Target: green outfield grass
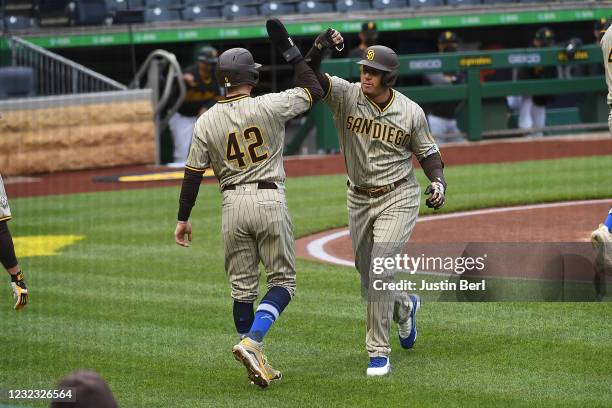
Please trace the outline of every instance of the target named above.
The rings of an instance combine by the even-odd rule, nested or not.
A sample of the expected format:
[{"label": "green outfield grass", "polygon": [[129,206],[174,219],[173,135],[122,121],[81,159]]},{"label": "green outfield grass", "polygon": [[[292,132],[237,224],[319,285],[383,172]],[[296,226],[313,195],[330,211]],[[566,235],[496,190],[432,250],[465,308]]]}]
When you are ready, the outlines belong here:
[{"label": "green outfield grass", "polygon": [[[62,249],[58,255],[22,259],[32,302],[21,314],[11,310],[9,285],[1,286],[0,331],[0,389],[50,388],[63,376],[77,367],[94,368],[106,378],[122,407],[188,407],[467,406],[612,407],[612,303],[425,303],[419,315],[419,339],[414,350],[401,351],[396,335],[392,336],[392,375],[374,380],[365,377],[364,323],[365,305],[359,295],[359,279],[355,270],[298,260],[298,294],[266,339],[270,361],[285,373],[283,381],[262,392],[248,383],[244,369],[233,358],[230,351],[236,340],[231,313],[231,301],[223,267],[224,256],[220,230],[220,196],[216,185],[203,185],[193,214],[194,240],[192,248],[179,248],[173,241],[179,187],[17,199],[10,200],[15,218],[10,225],[15,236],[48,235],[82,235],[86,238]],[[527,203],[612,197],[612,156],[605,156],[493,165],[448,167],[448,211]],[[298,177],[287,181],[288,200],[297,236],[346,224],[345,176]],[[42,402],[28,401],[23,406],[46,406]]]}]

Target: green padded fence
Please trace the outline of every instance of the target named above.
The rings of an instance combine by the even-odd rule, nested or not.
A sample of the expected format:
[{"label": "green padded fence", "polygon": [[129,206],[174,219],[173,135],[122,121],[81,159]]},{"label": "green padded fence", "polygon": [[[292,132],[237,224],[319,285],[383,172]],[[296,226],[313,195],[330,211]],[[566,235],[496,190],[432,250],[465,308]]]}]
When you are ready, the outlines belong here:
[{"label": "green padded fence", "polygon": [[[575,77],[570,79],[548,79],[509,81],[481,82],[480,73],[482,69],[503,69],[540,66],[565,66],[569,64],[602,64],[602,51],[598,45],[588,45],[582,47],[570,62],[561,46],[544,49],[512,49],[496,51],[462,52],[448,54],[425,54],[401,56],[400,76],[412,76],[435,72],[451,72],[462,70],[467,72],[467,80],[465,84],[457,85],[400,87],[396,89],[418,103],[432,103],[444,101],[464,101],[464,121],[469,140],[481,140],[483,131],[483,124],[487,124],[488,117],[483,117],[483,103],[499,112],[501,99],[511,95],[564,94],[585,94],[579,103],[583,105],[580,116],[583,122],[594,122],[608,111],[603,94],[607,90],[604,76]],[[337,149],[338,145],[335,128],[328,109],[324,107],[317,107],[309,114],[315,118],[307,122],[316,125],[320,141],[318,149]],[[354,59],[324,60],[322,70],[327,73],[349,79],[358,80],[359,71]],[[295,151],[287,149],[289,155]]]}]

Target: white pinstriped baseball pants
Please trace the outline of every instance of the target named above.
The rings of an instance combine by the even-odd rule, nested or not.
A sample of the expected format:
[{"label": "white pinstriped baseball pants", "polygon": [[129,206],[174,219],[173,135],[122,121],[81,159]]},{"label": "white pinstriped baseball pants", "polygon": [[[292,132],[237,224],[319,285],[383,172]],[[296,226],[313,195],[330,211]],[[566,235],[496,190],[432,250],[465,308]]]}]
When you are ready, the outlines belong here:
[{"label": "white pinstriped baseball pants", "polygon": [[404,292],[388,293],[372,298],[371,285],[373,276],[371,264],[374,257],[393,256],[399,253],[408,241],[417,219],[420,201],[420,188],[414,175],[410,175],[406,182],[394,190],[378,198],[372,198],[355,192],[349,188],[347,194],[349,217],[349,227],[355,259],[355,265],[360,274],[362,294],[367,297],[366,332],[365,344],[369,357],[388,356],[391,351],[389,340],[391,323],[406,319],[411,307],[407,300],[408,294]]},{"label": "white pinstriped baseball pants", "polygon": [[258,189],[257,183],[237,185],[235,190],[223,191],[222,222],[225,253],[225,268],[231,287],[231,295],[233,299],[243,302],[253,302],[258,298],[259,270],[259,263],[262,262],[265,268],[268,288],[278,286],[285,288],[293,298],[296,285],[295,256],[293,229],[285,199],[284,186],[277,182],[278,189]]}]

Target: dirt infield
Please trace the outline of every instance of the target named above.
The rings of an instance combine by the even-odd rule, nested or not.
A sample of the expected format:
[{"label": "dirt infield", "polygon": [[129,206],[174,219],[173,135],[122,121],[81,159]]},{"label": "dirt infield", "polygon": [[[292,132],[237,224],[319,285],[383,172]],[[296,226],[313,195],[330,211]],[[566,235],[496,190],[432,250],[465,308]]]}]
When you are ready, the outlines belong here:
[{"label": "dirt infield", "polygon": [[[612,199],[555,203],[488,209],[456,213],[427,216],[419,218],[410,241],[414,243],[435,243],[442,244],[477,242],[520,243],[549,243],[584,242],[588,241],[592,230],[601,222],[612,205]],[[348,231],[345,227],[300,238],[296,242],[296,255],[302,258],[352,267],[354,260]]]},{"label": "dirt infield", "polygon": [[[549,137],[537,140],[520,138],[516,139],[444,145],[441,149],[446,166],[482,163],[514,162],[528,160],[537,160],[577,156],[612,155],[612,138],[606,133],[581,137]],[[125,175],[177,170],[164,167],[140,166],[47,174],[23,181],[19,179],[5,179],[7,192],[10,198],[73,193],[145,188],[180,185],[180,181],[138,182],[130,183],[116,183],[94,182],[93,177],[116,175]],[[289,177],[345,173],[345,167],[342,155],[326,155],[324,156],[290,157],[285,159],[285,169]],[[216,183],[215,179],[205,181],[205,183]]]}]

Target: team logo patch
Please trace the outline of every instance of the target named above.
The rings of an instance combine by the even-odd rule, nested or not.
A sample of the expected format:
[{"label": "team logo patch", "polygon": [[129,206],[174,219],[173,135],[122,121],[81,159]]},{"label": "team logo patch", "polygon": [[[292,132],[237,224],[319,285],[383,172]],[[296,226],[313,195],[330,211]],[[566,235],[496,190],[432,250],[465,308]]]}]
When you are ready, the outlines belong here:
[{"label": "team logo patch", "polygon": [[5,209],[8,208],[9,202],[8,204],[8,200],[6,196],[0,196],[0,206]]},{"label": "team logo patch", "polygon": [[373,50],[369,50],[367,53],[366,58],[371,61],[373,60],[375,56],[375,52]]}]

